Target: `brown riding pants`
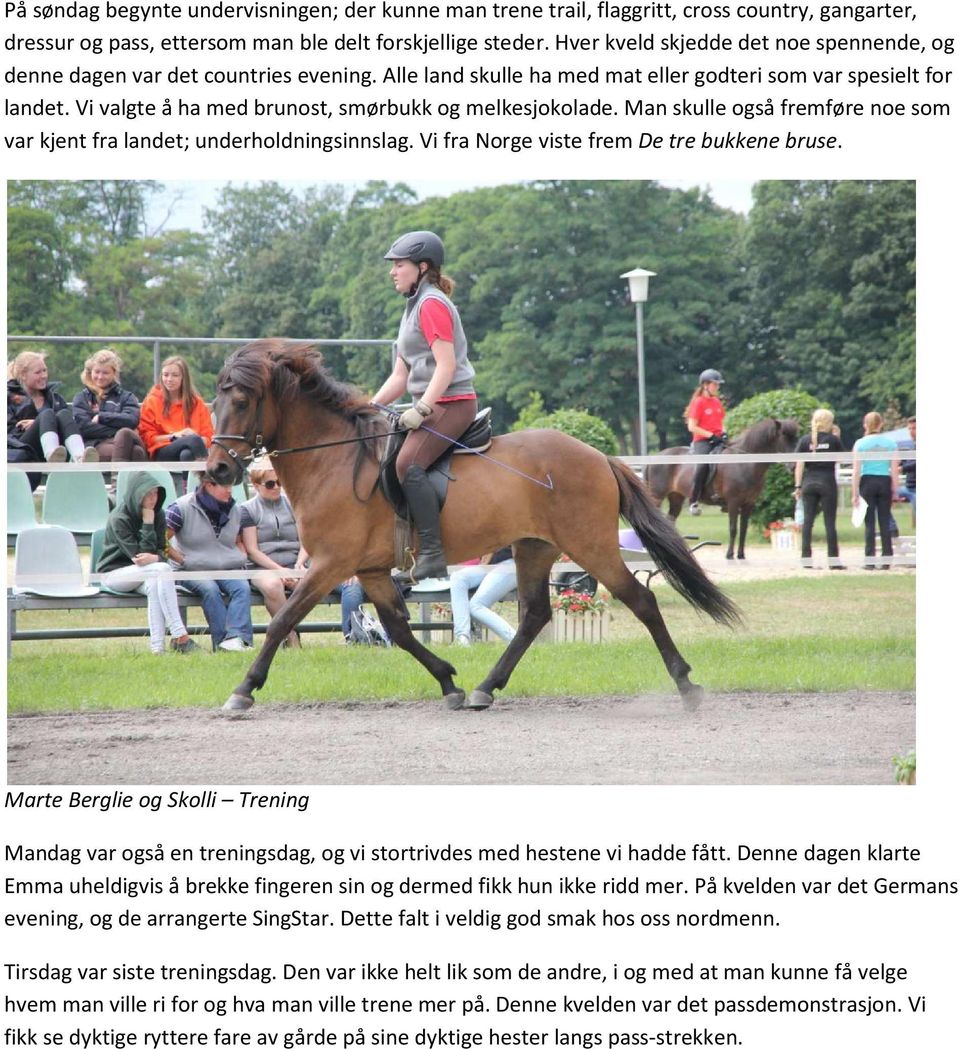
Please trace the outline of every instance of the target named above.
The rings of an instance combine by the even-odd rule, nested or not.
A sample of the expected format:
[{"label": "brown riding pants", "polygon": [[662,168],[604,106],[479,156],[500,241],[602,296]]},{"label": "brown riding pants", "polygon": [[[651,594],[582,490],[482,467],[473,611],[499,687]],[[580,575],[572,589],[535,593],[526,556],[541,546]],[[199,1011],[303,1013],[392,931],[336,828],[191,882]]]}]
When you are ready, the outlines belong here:
[{"label": "brown riding pants", "polygon": [[101,461],[127,462],[132,461],[146,461],[147,455],[143,442],[136,431],[130,428],[120,428],[113,438],[97,442],[96,446]]},{"label": "brown riding pants", "polygon": [[433,412],[424,422],[424,426],[409,433],[404,442],[397,459],[396,469],[402,484],[411,465],[419,465],[426,471],[450,446],[450,442],[427,431],[425,427],[451,438],[459,439],[476,417],[477,403],[475,398],[438,404]]}]

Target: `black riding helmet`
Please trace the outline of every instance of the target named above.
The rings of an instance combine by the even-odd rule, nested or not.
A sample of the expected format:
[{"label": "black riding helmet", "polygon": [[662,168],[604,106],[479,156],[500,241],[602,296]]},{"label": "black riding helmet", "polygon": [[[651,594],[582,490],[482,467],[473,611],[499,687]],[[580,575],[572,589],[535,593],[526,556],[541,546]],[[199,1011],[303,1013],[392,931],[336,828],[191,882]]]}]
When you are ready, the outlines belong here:
[{"label": "black riding helmet", "polygon": [[707,369],[702,372],[699,377],[699,383],[702,384],[709,382],[716,382],[723,385],[724,381],[721,373],[714,369]]},{"label": "black riding helmet", "polygon": [[442,240],[435,233],[428,231],[415,231],[404,234],[393,243],[383,258],[389,260],[409,260],[415,263],[427,262],[439,270],[442,266],[444,259],[444,248]]}]

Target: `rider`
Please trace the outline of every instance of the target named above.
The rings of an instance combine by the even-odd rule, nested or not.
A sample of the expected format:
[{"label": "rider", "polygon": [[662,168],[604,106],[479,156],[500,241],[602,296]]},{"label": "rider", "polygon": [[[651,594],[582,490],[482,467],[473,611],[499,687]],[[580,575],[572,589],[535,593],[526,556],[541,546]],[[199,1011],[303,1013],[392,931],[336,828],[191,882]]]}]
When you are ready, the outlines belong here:
[{"label": "rider", "polygon": [[[727,442],[727,436],[724,430],[724,408],[719,396],[720,387],[724,382],[721,373],[714,369],[707,369],[700,374],[698,386],[685,412],[688,429],[694,439],[690,450],[695,454],[709,454]],[[700,464],[696,466],[688,510],[694,517],[701,514],[699,503],[709,470],[709,464]]]},{"label": "rider", "polygon": [[396,469],[419,537],[420,549],[410,580],[447,577],[447,568],[439,529],[439,500],[425,472],[451,444],[441,435],[457,440],[476,417],[476,396],[472,382],[475,372],[468,359],[468,345],[458,311],[451,300],[454,282],[440,272],[445,257],[442,239],[428,230],[407,233],[395,241],[383,258],[392,261],[390,272],[396,291],[407,299],[394,348],[395,361],[392,373],[373,397],[374,404],[389,404],[407,392],[415,402],[399,416],[400,426],[410,431],[397,458]]}]

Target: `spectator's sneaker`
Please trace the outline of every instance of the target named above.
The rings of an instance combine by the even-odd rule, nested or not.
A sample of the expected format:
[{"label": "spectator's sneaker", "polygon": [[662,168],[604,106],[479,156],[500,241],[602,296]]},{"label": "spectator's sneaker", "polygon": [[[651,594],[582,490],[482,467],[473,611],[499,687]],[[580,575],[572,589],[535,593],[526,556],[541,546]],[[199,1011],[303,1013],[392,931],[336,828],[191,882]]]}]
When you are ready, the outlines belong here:
[{"label": "spectator's sneaker", "polygon": [[99,453],[95,447],[86,447],[80,460],[82,463],[95,463],[100,461]]},{"label": "spectator's sneaker", "polygon": [[171,651],[180,654],[185,654],[198,651],[200,647],[187,635],[180,639],[171,639],[170,646]]},{"label": "spectator's sneaker", "polygon": [[248,646],[238,637],[232,637],[224,640],[218,645],[219,650],[224,651],[240,652],[245,651]]},{"label": "spectator's sneaker", "polygon": [[471,644],[471,640],[469,636],[461,634],[456,637],[456,644],[459,646],[469,647]]},{"label": "spectator's sneaker", "polygon": [[61,445],[59,445],[51,451],[47,457],[47,461],[53,463],[61,463],[67,461],[67,451],[65,447]]},{"label": "spectator's sneaker", "polygon": [[691,502],[688,508],[689,512],[692,516],[700,516],[702,512],[700,506],[698,502]]}]

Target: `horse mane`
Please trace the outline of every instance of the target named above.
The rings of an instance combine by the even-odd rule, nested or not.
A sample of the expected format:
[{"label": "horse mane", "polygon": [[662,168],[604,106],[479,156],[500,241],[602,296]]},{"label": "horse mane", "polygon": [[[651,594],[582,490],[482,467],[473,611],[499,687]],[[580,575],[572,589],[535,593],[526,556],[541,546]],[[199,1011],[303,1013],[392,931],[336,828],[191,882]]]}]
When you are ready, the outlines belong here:
[{"label": "horse mane", "polygon": [[770,418],[765,418],[749,427],[738,436],[731,444],[731,448],[743,453],[764,452],[776,446],[778,431],[787,439],[796,442],[798,433],[798,425],[796,421],[791,419],[781,420]]},{"label": "horse mane", "polygon": [[[386,434],[387,424],[358,387],[335,379],[325,364],[322,353],[313,343],[274,338],[251,341],[233,352],[227,359],[218,377],[218,389],[238,386],[260,400],[270,391],[280,407],[299,398],[307,398],[316,408],[332,413],[347,422],[360,438]],[[364,455],[377,462],[376,441],[364,441],[358,443],[355,478]]]}]

